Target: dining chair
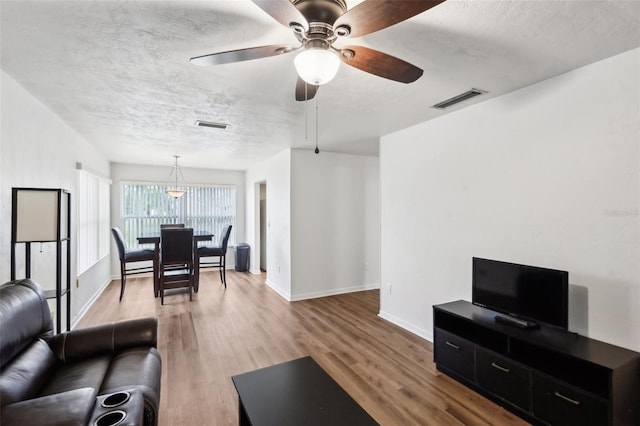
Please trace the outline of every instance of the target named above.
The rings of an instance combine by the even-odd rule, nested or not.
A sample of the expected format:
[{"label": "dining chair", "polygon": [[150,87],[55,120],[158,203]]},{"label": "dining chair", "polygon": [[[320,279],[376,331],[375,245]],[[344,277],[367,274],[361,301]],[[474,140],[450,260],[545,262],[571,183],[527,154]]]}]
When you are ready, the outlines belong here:
[{"label": "dining chair", "polygon": [[161,304],[164,305],[164,298],[165,290],[169,289],[187,287],[189,292],[189,300],[192,300],[192,295],[194,280],[194,253],[193,228],[166,228],[161,230],[160,257],[160,284]]},{"label": "dining chair", "polygon": [[202,268],[208,268],[215,267],[219,268],[221,280],[226,289],[226,255],[230,234],[232,229],[232,225],[228,225],[225,231],[220,246],[204,246],[198,247],[196,254],[196,282],[199,282],[199,270]]},{"label": "dining chair", "polygon": [[[185,228],[185,224],[183,223],[168,223],[164,224],[160,224],[160,229],[170,229],[181,228]],[[182,267],[178,266],[176,266],[172,268],[175,269],[179,269]]]},{"label": "dining chair", "polygon": [[[153,272],[153,263],[155,253],[154,249],[127,249],[125,243],[123,235],[120,229],[116,227],[112,228],[112,232],[119,255],[121,278],[121,288],[119,300],[121,301],[124,294],[126,283],[126,277],[129,275],[139,274]],[[145,262],[151,261],[152,263],[150,266],[127,267],[128,263]]]},{"label": "dining chair", "polygon": [[160,229],[163,230],[161,229],[179,228],[185,228],[185,224],[181,223],[182,224],[174,223],[170,223],[168,224],[160,224]]}]

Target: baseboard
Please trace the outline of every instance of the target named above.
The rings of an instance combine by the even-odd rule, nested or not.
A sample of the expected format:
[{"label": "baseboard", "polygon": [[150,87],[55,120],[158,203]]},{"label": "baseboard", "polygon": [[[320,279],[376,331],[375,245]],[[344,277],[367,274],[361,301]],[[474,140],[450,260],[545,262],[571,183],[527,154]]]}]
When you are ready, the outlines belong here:
[{"label": "baseboard", "polygon": [[269,281],[268,278],[265,280],[265,284],[275,291],[277,293],[287,301],[291,301],[290,296],[290,294],[283,291],[275,286],[273,282]]},{"label": "baseboard", "polygon": [[[74,329],[77,324],[83,317],[97,300],[98,298],[104,291],[107,287],[114,279],[113,276],[107,280],[93,295],[89,300],[80,310],[77,315],[72,318],[71,329]],[[119,280],[119,278],[114,278]]]},{"label": "baseboard", "polygon": [[324,290],[312,292],[297,294],[292,297],[290,301],[297,301],[330,296],[349,293],[379,289],[381,285],[377,284],[372,284],[362,285],[356,286],[346,287],[335,289]]},{"label": "baseboard", "polygon": [[429,341],[429,342],[433,342],[433,334],[432,330],[427,330],[417,326],[413,324],[381,310],[378,315],[380,317],[420,337]]}]

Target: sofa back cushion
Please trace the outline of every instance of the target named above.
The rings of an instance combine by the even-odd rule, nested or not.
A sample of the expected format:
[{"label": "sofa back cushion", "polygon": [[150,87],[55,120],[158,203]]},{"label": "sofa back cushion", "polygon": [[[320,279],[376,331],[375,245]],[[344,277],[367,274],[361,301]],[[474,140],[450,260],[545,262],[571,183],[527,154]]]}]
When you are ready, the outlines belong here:
[{"label": "sofa back cushion", "polygon": [[38,339],[30,344],[20,355],[15,357],[7,364],[2,369],[0,373],[0,404],[3,406],[31,398],[37,395],[39,391],[42,387],[55,367],[57,360],[47,343],[43,339]]},{"label": "sofa back cushion", "polygon": [[83,329],[76,329],[72,331],[55,335],[48,343],[57,358],[64,363],[72,363],[90,357],[108,354],[113,355],[126,349],[141,346],[157,347],[157,319],[149,317],[111,323]]},{"label": "sofa back cushion", "polygon": [[49,308],[43,292],[39,285],[29,279],[24,279],[3,284],[0,288],[0,369],[4,368],[12,359],[35,341],[41,338],[48,340],[53,336],[53,325]]}]

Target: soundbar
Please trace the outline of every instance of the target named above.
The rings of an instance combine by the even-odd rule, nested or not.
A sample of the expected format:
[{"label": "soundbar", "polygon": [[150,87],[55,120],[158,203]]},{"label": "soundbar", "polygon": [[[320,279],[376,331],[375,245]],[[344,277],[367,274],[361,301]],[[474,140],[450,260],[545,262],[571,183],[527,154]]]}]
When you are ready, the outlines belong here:
[{"label": "soundbar", "polygon": [[498,322],[514,326],[525,329],[534,329],[539,327],[539,324],[510,316],[497,315],[494,317],[496,322]]}]

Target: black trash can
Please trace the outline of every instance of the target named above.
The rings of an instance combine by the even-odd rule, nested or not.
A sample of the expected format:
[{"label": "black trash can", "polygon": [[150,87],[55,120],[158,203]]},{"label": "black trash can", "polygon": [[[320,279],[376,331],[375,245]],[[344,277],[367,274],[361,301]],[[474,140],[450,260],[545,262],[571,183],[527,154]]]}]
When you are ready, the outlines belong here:
[{"label": "black trash can", "polygon": [[249,260],[250,260],[249,256],[250,246],[245,243],[241,243],[236,246],[235,251],[235,270],[239,272],[247,272],[249,269]]}]

